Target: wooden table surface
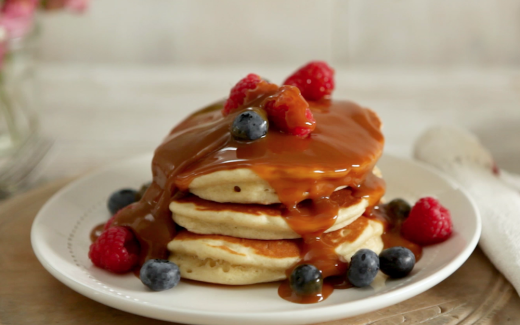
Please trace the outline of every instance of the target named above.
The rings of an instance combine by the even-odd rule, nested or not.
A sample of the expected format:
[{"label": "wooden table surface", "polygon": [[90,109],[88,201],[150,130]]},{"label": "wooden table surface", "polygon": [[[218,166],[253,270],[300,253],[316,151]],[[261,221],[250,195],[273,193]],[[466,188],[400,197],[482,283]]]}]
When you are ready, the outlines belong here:
[{"label": "wooden table surface", "polygon": [[[166,322],[149,319],[124,312],[102,305],[79,294],[62,284],[50,275],[40,264],[33,253],[30,243],[30,230],[33,219],[40,208],[54,193],[71,180],[65,178],[11,199],[0,204],[0,325],[101,324],[133,325],[140,324],[168,324]],[[478,247],[465,264],[450,277],[426,292],[408,300],[384,309],[351,318],[321,324],[336,325],[431,324],[435,325],[474,324],[517,324],[520,317],[520,299],[512,287],[490,263]]]}]

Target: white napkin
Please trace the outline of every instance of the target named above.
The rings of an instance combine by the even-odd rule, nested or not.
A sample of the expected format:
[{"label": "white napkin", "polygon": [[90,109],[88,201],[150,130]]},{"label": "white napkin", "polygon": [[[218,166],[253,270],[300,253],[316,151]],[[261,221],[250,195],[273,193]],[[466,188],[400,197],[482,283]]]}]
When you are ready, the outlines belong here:
[{"label": "white napkin", "polygon": [[434,166],[450,176],[468,191],[474,200],[481,214],[482,220],[482,233],[479,245],[487,256],[495,266],[512,284],[520,295],[520,177],[497,169],[491,154],[481,145],[476,137],[464,130],[452,127],[435,127],[427,131],[417,140],[414,150],[415,158]]}]

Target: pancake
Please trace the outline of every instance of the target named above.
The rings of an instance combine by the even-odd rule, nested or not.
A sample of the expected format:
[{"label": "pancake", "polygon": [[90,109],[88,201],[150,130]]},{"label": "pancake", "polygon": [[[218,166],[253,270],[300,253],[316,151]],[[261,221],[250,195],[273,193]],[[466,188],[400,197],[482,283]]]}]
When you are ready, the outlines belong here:
[{"label": "pancake", "polygon": [[[112,226],[130,227],[141,247],[139,265],[152,258],[165,258],[169,253],[166,246],[176,236],[177,228],[169,208],[171,201],[182,194],[192,192],[209,201],[234,201],[226,197],[218,198],[219,190],[215,190],[215,197],[203,196],[199,190],[212,187],[204,185],[203,176],[210,177],[214,173],[228,171],[234,174],[238,170],[246,169],[264,184],[264,193],[268,183],[270,192],[277,194],[275,199],[252,199],[256,193],[247,193],[248,202],[265,204],[279,202],[290,208],[289,220],[293,220],[292,229],[303,235],[318,235],[324,229],[330,228],[337,214],[337,207],[328,198],[340,187],[349,186],[361,192],[359,196],[368,197],[370,207],[374,206],[384,189],[384,182],[360,186],[370,175],[384,148],[384,138],[381,132],[381,122],[377,114],[352,102],[329,100],[307,102],[317,126],[309,136],[302,138],[281,131],[272,124],[264,138],[253,141],[244,141],[233,136],[230,131],[230,127],[239,114],[252,109],[263,109],[274,97],[281,98],[288,87],[280,87],[275,94],[258,89],[258,93],[240,109],[223,115],[223,102],[216,103],[189,116],[172,130],[155,151],[151,166],[153,177],[152,183],[141,199],[129,208],[121,210],[113,221]],[[297,222],[308,218],[292,208],[304,200],[312,200],[320,209],[320,222]],[[215,186],[229,183],[229,196],[234,195],[236,184],[230,184],[228,179],[231,174],[218,174],[227,176],[206,182]],[[230,180],[247,180],[249,176],[243,175]],[[248,192],[240,188],[240,192]]]},{"label": "pancake", "polygon": [[[222,170],[199,176],[194,178],[189,185],[188,190],[199,197],[211,201],[224,203],[261,204],[266,205],[280,203],[280,200],[274,188],[265,180],[258,175],[253,170],[246,168],[240,168],[229,170]],[[382,178],[380,168],[374,167],[373,173],[380,178]],[[346,186],[342,186],[335,189],[338,190]]]},{"label": "pancake", "polygon": [[[270,240],[300,238],[301,236],[292,229],[283,216],[284,210],[281,204],[268,205],[220,203],[204,200],[196,196],[190,195],[184,198],[171,201],[170,208],[174,221],[191,232],[199,234],[216,234],[242,238]],[[369,203],[367,199],[352,197],[350,189],[342,189],[334,193],[331,198],[335,200],[340,207],[337,218],[332,226],[324,232],[330,232],[344,227],[353,222],[364,213]],[[307,202],[303,202],[299,207],[304,209]]]},{"label": "pancake", "polygon": [[[206,282],[230,285],[243,285],[282,280],[286,278],[286,271],[301,260],[301,239],[271,240],[261,240],[247,239],[218,235],[201,235],[192,233],[188,231],[182,231],[168,244],[168,248],[171,252],[169,259],[179,266],[183,278]],[[361,217],[347,227],[323,235],[322,240],[333,247],[342,261],[348,262],[353,254],[361,248],[368,248],[378,253],[384,248],[381,236],[383,232],[383,224],[365,217]]]}]

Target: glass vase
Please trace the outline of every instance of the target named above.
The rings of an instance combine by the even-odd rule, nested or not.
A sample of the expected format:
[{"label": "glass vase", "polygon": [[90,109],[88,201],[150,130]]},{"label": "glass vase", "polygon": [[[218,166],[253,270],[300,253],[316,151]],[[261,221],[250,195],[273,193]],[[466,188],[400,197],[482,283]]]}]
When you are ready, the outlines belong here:
[{"label": "glass vase", "polygon": [[23,37],[11,39],[6,43],[6,52],[0,68],[0,158],[5,157],[14,153],[26,143],[38,130],[38,121],[35,111],[35,97],[36,93],[35,88],[35,49],[37,33],[35,29]]}]

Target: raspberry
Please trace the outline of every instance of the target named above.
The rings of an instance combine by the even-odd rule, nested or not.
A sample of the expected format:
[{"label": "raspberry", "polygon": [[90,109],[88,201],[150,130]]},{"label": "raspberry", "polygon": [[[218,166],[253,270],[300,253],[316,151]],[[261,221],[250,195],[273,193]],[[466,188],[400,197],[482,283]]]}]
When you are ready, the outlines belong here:
[{"label": "raspberry", "polygon": [[270,121],[278,128],[284,132],[301,137],[306,137],[315,129],[316,123],[311,111],[307,102],[302,96],[297,88],[293,86],[282,86],[277,94],[273,95],[267,102],[264,108],[268,115]]},{"label": "raspberry", "polygon": [[139,246],[132,232],[124,227],[112,227],[102,233],[94,243],[90,245],[89,256],[94,265],[114,273],[124,273],[129,271],[138,263]]},{"label": "raspberry", "polygon": [[423,246],[442,242],[449,238],[452,232],[452,223],[450,213],[447,209],[440,204],[439,201],[431,197],[426,197],[420,199],[411,210],[409,216],[402,224],[401,233],[403,237],[417,244],[423,245]]},{"label": "raspberry", "polygon": [[291,85],[299,88],[303,97],[308,100],[319,100],[330,95],[334,88],[334,70],[326,63],[322,61],[312,61],[298,70],[285,80],[284,85]]},{"label": "raspberry", "polygon": [[248,90],[255,89],[262,80],[262,78],[255,74],[249,74],[244,78],[242,79],[231,89],[229,97],[225,103],[224,108],[222,112],[225,117],[234,110],[238,108],[244,104],[244,100],[246,97]]}]

